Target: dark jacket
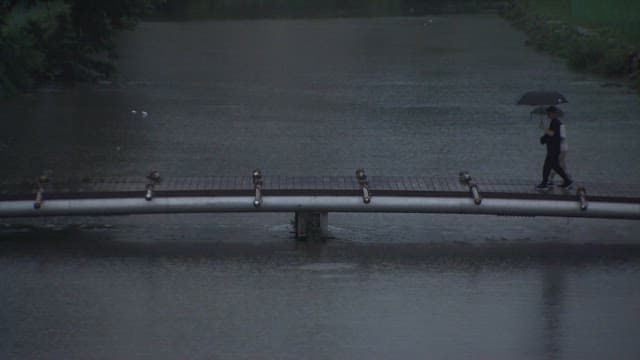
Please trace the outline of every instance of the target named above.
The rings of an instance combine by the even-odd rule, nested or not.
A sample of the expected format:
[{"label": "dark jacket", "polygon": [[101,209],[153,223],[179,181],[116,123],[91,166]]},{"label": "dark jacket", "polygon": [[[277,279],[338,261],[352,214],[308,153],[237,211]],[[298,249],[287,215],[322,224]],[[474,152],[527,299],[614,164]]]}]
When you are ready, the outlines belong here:
[{"label": "dark jacket", "polygon": [[562,123],[559,119],[552,119],[548,129],[554,132],[553,137],[547,134],[543,135],[540,139],[541,144],[546,144],[547,148],[547,155],[559,155],[561,151],[561,136],[560,131]]}]

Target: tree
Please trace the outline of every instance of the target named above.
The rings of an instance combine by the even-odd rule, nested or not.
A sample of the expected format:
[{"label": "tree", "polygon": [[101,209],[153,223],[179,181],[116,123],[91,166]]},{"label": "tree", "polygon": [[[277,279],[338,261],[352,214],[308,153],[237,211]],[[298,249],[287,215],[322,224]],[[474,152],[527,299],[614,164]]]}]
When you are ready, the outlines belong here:
[{"label": "tree", "polygon": [[112,60],[115,55],[115,35],[122,30],[133,29],[142,16],[162,0],[0,0],[0,95],[27,88],[32,85],[34,80],[60,79],[65,80],[86,80],[107,77],[113,70]]}]

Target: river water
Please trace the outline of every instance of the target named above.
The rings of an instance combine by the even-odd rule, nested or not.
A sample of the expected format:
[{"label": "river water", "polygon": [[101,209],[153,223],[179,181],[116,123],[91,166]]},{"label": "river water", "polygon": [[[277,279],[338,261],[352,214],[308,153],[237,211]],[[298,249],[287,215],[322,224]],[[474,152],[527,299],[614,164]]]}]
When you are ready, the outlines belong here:
[{"label": "river water", "polygon": [[[30,220],[0,219],[0,357],[5,358],[135,358],[448,359],[640,359],[640,267],[639,224],[631,221],[402,214],[329,214],[331,238],[325,243],[300,243],[292,240],[291,214],[203,214]],[[68,88],[48,87],[0,104],[0,174],[4,178],[33,177],[45,172],[55,177],[138,176],[156,168],[165,176],[249,175],[256,166],[271,175],[349,175],[362,166],[371,175],[414,175],[455,178],[461,169],[481,177],[539,180],[544,150],[538,143],[537,119],[529,119],[530,108],[514,105],[523,92],[540,89],[559,90],[571,101],[563,107],[570,141],[569,170],[577,180],[637,184],[640,173],[637,159],[640,154],[640,103],[635,92],[616,82],[568,71],[560,60],[541,55],[523,45],[525,37],[493,14],[398,18],[144,23],[120,39],[120,73],[116,81]]]}]

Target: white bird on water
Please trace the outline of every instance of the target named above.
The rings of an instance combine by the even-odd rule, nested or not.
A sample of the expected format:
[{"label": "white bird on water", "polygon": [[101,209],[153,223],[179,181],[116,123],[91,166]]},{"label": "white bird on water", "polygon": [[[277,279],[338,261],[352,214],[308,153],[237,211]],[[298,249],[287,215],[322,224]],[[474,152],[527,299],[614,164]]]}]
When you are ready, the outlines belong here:
[{"label": "white bird on water", "polygon": [[[148,116],[148,112],[143,110],[141,112],[140,110],[140,115],[142,118],[146,118]],[[138,114],[138,111],[134,109],[135,110],[131,110],[131,114],[135,116],[136,115]]]}]

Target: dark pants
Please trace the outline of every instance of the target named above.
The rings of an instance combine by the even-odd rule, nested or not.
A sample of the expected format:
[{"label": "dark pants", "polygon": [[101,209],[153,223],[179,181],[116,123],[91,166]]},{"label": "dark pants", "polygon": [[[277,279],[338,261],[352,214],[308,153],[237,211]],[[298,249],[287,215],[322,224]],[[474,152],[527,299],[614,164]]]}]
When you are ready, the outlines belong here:
[{"label": "dark pants", "polygon": [[543,170],[543,182],[547,182],[552,168],[558,175],[562,177],[565,182],[569,182],[569,178],[564,169],[560,166],[559,159],[559,154],[548,153],[545,159]]}]

